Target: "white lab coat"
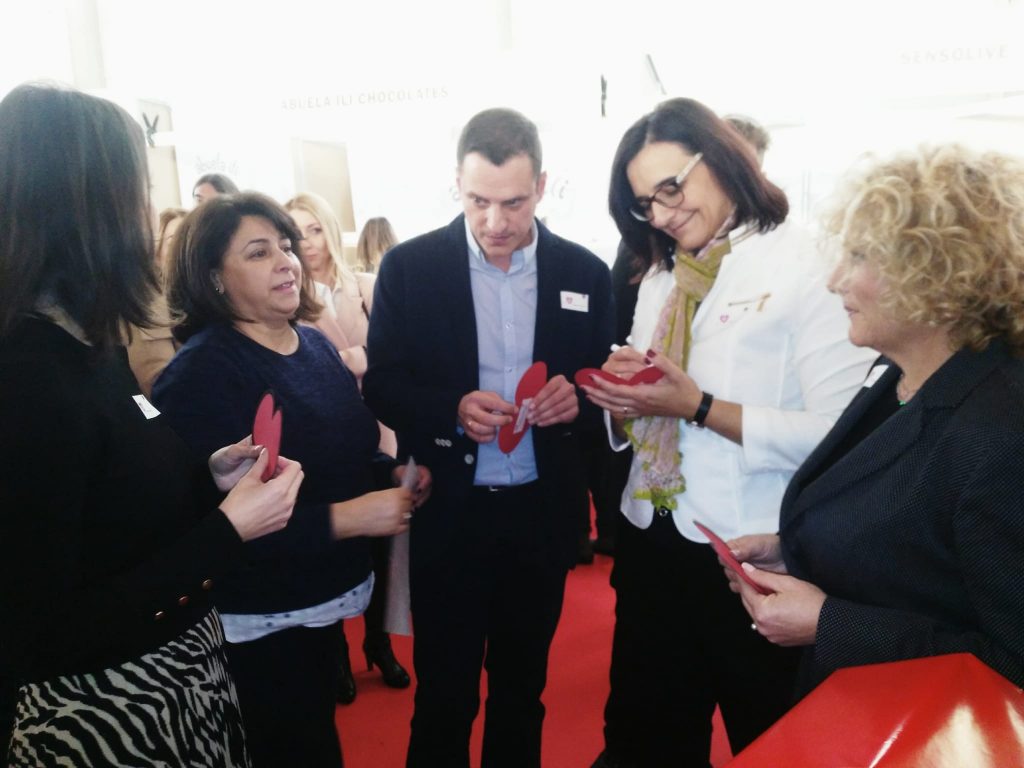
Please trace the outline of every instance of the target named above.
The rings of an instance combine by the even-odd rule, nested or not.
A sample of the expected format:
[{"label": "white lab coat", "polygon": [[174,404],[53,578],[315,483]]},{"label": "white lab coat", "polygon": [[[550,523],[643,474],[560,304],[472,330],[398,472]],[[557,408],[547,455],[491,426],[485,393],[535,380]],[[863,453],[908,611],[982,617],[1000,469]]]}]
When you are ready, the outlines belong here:
[{"label": "white lab coat", "polygon": [[[734,238],[732,252],[723,259],[717,279],[695,315],[688,372],[700,388],[721,400],[742,404],[742,447],[710,430],[681,423],[680,447],[686,491],[677,497],[678,508],[672,512],[676,527],[686,538],[698,542],[708,541],[691,523],[697,519],[727,540],[741,535],[777,531],[781,498],[795,470],[828,431],[863,382],[876,351],[854,347],[848,340],[849,323],[840,299],[825,289],[832,262],[803,229],[787,221],[769,233]],[[631,345],[642,351],[650,348],[655,326],[675,282],[671,272],[652,268],[641,283],[631,334]],[[632,498],[641,474],[635,458],[622,499],[622,511],[635,526],[647,528],[655,511],[650,501]],[[613,437],[613,448],[626,447]]]}]

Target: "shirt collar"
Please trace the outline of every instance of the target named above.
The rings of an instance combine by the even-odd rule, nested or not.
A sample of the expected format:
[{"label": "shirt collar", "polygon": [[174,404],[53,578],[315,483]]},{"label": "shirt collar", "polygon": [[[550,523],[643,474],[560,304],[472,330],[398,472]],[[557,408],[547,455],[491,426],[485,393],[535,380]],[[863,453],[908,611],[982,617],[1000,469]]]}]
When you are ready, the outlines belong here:
[{"label": "shirt collar", "polygon": [[[510,271],[530,265],[536,259],[539,231],[535,218],[531,225],[532,239],[528,245],[512,253]],[[470,228],[468,218],[464,218],[464,222],[469,254],[480,265],[488,264],[485,257]]]}]

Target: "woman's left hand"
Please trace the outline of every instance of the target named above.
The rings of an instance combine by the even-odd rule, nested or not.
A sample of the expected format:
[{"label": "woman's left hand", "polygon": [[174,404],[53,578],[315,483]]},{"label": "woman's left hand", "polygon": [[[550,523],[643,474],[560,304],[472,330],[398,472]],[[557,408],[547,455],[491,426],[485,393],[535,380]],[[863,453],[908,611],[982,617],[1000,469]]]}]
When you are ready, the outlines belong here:
[{"label": "woman's left hand", "polygon": [[218,489],[223,492],[229,492],[249,470],[259,456],[260,446],[253,446],[251,435],[239,442],[219,449],[210,456],[208,462],[212,477]]},{"label": "woman's left hand", "polygon": [[772,590],[772,594],[762,595],[742,580],[738,581],[740,595],[744,606],[753,621],[754,628],[772,643],[783,646],[802,646],[814,644],[820,613],[826,597],[825,593],[813,584],[788,575],[778,574],[760,570],[748,563],[743,563],[744,571],[758,584]]},{"label": "woman's left hand", "polygon": [[595,377],[593,385],[582,387],[589,400],[618,418],[629,417],[666,416],[684,419],[692,418],[701,402],[702,391],[689,375],[663,355],[650,350],[646,353],[645,360],[665,374],[662,379],[652,384],[620,385]]},{"label": "woman's left hand", "polygon": [[[423,465],[416,465],[418,476],[417,485],[412,489],[413,499],[413,509],[418,508],[429,498],[432,488],[432,476],[429,468]],[[392,472],[392,480],[395,486],[401,486],[405,474],[407,470],[407,465],[398,465]]]}]

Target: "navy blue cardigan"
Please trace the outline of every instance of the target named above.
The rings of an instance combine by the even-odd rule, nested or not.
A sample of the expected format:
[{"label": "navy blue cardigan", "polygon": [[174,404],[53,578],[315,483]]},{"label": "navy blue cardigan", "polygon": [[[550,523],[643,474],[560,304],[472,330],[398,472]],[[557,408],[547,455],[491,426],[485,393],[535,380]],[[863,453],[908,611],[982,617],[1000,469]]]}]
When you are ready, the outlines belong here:
[{"label": "navy blue cardigan", "polygon": [[376,489],[391,466],[375,460],[380,433],[375,419],[363,403],[355,379],[326,338],[316,329],[298,326],[299,346],[295,353],[284,356],[266,348],[227,325],[213,325],[192,337],[180,350],[154,385],[154,402],[198,457],[249,435],[258,402],[265,391],[271,389],[284,415],[281,454],[302,463],[305,476],[293,516],[285,529],[246,544],[248,564],[221,583],[214,597],[219,610],[228,613],[275,613],[318,605],[366,580],[371,567],[366,539],[358,538],[335,541],[330,535],[329,503],[347,500]]}]

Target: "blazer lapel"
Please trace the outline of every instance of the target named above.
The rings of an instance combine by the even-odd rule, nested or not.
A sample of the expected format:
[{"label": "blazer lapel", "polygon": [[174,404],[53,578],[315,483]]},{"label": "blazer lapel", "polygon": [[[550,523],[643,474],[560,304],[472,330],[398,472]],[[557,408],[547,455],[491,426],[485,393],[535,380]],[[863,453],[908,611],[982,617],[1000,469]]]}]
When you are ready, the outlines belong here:
[{"label": "blazer lapel", "polygon": [[557,334],[551,331],[557,328],[557,314],[560,310],[560,262],[556,248],[552,248],[552,236],[545,226],[537,221],[538,245],[536,254],[537,264],[537,301],[533,357],[534,361],[544,361],[550,366],[555,363],[557,355]]},{"label": "blazer lapel", "polygon": [[447,233],[449,244],[437,257],[439,261],[436,273],[439,277],[438,289],[443,299],[441,305],[446,307],[446,313],[450,320],[449,326],[450,342],[459,353],[455,356],[461,367],[460,380],[472,383],[472,389],[479,388],[479,351],[474,306],[469,267],[469,255],[464,216],[460,215],[449,225]]},{"label": "blazer lapel", "polygon": [[994,368],[1008,357],[1004,342],[995,339],[981,354],[962,349],[932,375],[911,402],[888,419],[806,487],[803,480],[814,472],[859,420],[866,410],[890,389],[900,374],[899,368],[892,364],[873,387],[859,395],[843,414],[836,425],[795,474],[783,500],[782,510],[783,526],[788,525],[813,504],[841,492],[864,477],[892,463],[918,440],[924,427],[926,412],[956,407]]},{"label": "blazer lapel", "polygon": [[923,406],[919,403],[898,412],[856,445],[837,462],[807,485],[807,478],[815,473],[871,407],[882,397],[888,394],[901,372],[897,366],[891,365],[874,385],[860,393],[843,414],[832,429],[799,469],[792,479],[783,502],[783,526],[788,525],[809,507],[827,498],[838,494],[864,477],[892,463],[918,439],[923,425]]}]

